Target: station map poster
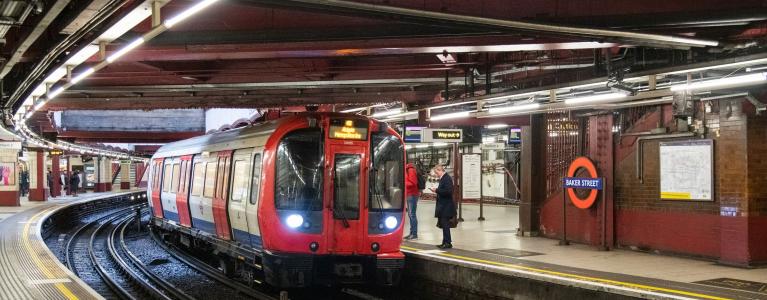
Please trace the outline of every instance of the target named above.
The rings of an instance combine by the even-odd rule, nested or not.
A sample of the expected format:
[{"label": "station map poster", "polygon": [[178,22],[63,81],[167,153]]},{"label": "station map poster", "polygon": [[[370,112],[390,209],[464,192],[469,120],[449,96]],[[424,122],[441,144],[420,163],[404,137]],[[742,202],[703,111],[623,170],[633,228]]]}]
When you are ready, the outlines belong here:
[{"label": "station map poster", "polygon": [[462,199],[481,199],[481,193],[482,184],[481,175],[481,154],[463,154],[462,157],[461,171],[462,183]]},{"label": "station map poster", "polygon": [[674,200],[713,201],[713,140],[693,140],[669,142],[660,142],[660,199]]}]

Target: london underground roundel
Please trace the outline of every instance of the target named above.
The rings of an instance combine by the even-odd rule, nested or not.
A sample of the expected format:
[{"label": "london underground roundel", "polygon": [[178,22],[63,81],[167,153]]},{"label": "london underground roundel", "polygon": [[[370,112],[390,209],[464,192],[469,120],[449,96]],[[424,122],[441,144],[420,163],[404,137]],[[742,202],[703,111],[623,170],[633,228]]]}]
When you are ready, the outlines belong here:
[{"label": "london underground roundel", "polygon": [[[567,187],[567,193],[571,201],[577,208],[586,209],[592,206],[595,202],[597,197],[598,191],[602,189],[602,180],[598,176],[596,168],[593,162],[588,157],[577,157],[570,165],[567,172],[567,178],[565,178],[565,187]],[[588,172],[589,178],[578,178],[574,177],[577,171],[583,167]],[[578,196],[575,191],[576,188],[581,188],[590,189],[588,196],[584,198]]]}]

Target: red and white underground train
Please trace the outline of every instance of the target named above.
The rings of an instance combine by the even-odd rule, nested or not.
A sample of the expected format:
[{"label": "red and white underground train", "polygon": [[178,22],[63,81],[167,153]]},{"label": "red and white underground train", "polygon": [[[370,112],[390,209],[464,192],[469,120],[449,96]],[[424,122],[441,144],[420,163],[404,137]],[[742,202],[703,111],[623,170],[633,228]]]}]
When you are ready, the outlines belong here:
[{"label": "red and white underground train", "polygon": [[385,123],[361,116],[336,113],[307,113],[251,126],[202,136],[165,145],[152,157],[148,190],[152,215],[151,225],[169,237],[189,247],[217,255],[224,271],[246,279],[265,280],[268,284],[279,287],[297,287],[354,283],[385,285],[398,285],[404,263],[404,256],[400,249],[403,227],[404,203],[404,145],[399,135]]}]

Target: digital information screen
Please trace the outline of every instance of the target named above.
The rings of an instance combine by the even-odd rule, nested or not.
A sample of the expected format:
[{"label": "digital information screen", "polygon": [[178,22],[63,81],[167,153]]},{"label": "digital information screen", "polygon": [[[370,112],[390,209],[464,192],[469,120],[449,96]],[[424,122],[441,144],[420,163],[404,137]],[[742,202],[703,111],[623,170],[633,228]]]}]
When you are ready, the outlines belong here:
[{"label": "digital information screen", "polygon": [[366,140],[368,132],[368,126],[369,124],[367,120],[339,119],[330,119],[329,137],[333,139],[354,140]]},{"label": "digital information screen", "polygon": [[510,144],[520,144],[521,142],[521,128],[517,127],[511,127],[513,128],[509,128],[509,133],[507,143]]},{"label": "digital information screen", "polygon": [[420,143],[422,140],[422,130],[427,127],[423,126],[405,126],[404,135],[404,141],[407,143]]}]

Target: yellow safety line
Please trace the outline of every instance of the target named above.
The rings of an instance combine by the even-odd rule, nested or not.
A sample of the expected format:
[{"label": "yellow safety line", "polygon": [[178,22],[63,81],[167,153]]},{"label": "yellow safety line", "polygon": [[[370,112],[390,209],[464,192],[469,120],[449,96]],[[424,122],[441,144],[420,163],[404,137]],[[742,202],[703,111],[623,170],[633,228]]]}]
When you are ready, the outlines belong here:
[{"label": "yellow safety line", "polygon": [[[55,279],[54,275],[42,262],[33,249],[30,240],[30,235],[34,233],[30,232],[31,224],[36,221],[36,219],[45,213],[56,208],[57,207],[51,207],[36,214],[29,219],[26,223],[23,230],[23,243],[26,249],[30,254],[32,260],[48,279]],[[66,298],[71,300],[75,300],[80,299],[62,283],[56,283],[55,286]]]},{"label": "yellow safety line", "polygon": [[[672,293],[682,295],[715,300],[726,300],[731,299],[720,297],[679,290],[646,285],[607,279],[566,273],[512,264],[492,261],[457,255],[445,252],[433,254],[462,260],[482,263],[515,269],[523,270],[562,277],[602,283],[651,291],[655,291]],[[423,250],[406,246],[401,246],[402,249],[413,251],[420,251]]]}]

